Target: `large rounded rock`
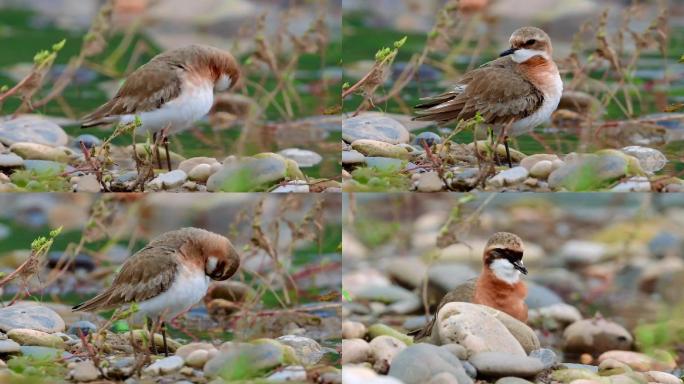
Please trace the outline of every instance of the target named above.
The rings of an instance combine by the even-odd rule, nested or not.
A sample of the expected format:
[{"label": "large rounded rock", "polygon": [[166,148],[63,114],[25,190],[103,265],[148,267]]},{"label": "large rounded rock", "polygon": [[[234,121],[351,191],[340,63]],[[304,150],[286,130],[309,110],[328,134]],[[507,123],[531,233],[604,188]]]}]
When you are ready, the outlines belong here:
[{"label": "large rounded rock", "polygon": [[622,152],[626,154],[634,157],[638,160],[641,167],[646,173],[654,173],[664,168],[667,163],[667,158],[663,153],[655,149],[639,146],[629,146],[621,149]]},{"label": "large rounded rock", "polygon": [[396,378],[407,384],[420,384],[429,382],[434,377],[443,373],[447,373],[457,380],[459,384],[473,384],[472,380],[466,373],[461,363],[449,350],[429,344],[422,343],[408,347],[395,356],[391,363],[391,365],[388,375]]},{"label": "large rounded rock", "polygon": [[0,331],[7,333],[10,330],[17,328],[31,329],[49,333],[62,332],[65,330],[65,324],[62,318],[56,312],[49,308],[31,303],[23,302],[8,307],[0,308]]},{"label": "large rounded rock", "polygon": [[432,342],[438,345],[456,343],[465,347],[471,355],[481,352],[496,351],[507,353],[511,355],[526,356],[526,352],[518,341],[497,317],[491,314],[488,308],[476,304],[461,302],[452,302],[442,306],[437,315],[437,320],[432,331]]},{"label": "large rounded rock", "polygon": [[575,154],[568,155],[566,159],[565,164],[551,173],[548,178],[549,186],[554,189],[565,189],[571,191],[589,191],[604,188],[613,182],[627,175],[637,175],[642,172],[639,168],[638,161],[634,158],[617,151],[598,154],[579,155]]},{"label": "large rounded rock", "polygon": [[11,145],[9,150],[26,160],[42,160],[53,161],[61,163],[67,163],[78,156],[70,149],[66,147],[54,147],[49,145],[26,142],[19,142]]},{"label": "large rounded rock", "polygon": [[576,353],[588,353],[597,355],[609,350],[630,350],[633,340],[632,336],[625,328],[618,324],[602,318],[594,318],[592,319],[585,319],[575,322],[566,328],[563,333],[563,350],[567,352]]},{"label": "large rounded rock", "polygon": [[292,347],[299,362],[306,367],[317,363],[322,357],[324,353],[320,345],[314,340],[306,337],[294,335],[285,335],[275,339],[285,345]]},{"label": "large rounded rock", "polygon": [[369,343],[362,339],[343,339],[342,344],[342,353],[341,364],[358,364],[370,361],[371,357],[371,349]]},{"label": "large rounded rock", "polygon": [[64,130],[59,126],[51,121],[34,116],[21,116],[15,119],[0,122],[0,142],[9,146],[15,143],[22,142],[27,142],[41,144],[51,146],[65,146],[68,142],[68,137]]},{"label": "large rounded rock", "polygon": [[533,377],[544,369],[543,363],[538,359],[526,356],[517,356],[502,352],[481,352],[472,356],[469,361],[477,370],[479,376],[492,377],[514,376],[523,377]]},{"label": "large rounded rock", "polygon": [[481,309],[489,313],[503,324],[506,328],[520,344],[527,354],[540,348],[540,342],[534,330],[522,322],[504,312],[485,306],[480,306]]},{"label": "large rounded rock", "polygon": [[211,192],[223,191],[224,192],[249,192],[259,189],[263,189],[274,184],[288,176],[288,165],[283,156],[275,155],[258,158],[245,158],[238,161],[234,161],[226,163],[215,173],[210,176],[207,181],[207,190]]},{"label": "large rounded rock", "polygon": [[281,365],[285,359],[284,349],[272,343],[249,344],[243,343],[232,343],[228,345],[224,344],[219,352],[204,365],[204,374],[209,377],[219,376],[228,381],[255,377],[262,371],[272,369]]},{"label": "large rounded rock", "polygon": [[613,350],[602,353],[598,358],[598,362],[601,363],[612,360],[622,363],[637,371],[664,370],[673,370],[676,366],[675,360],[670,355],[663,356],[663,358],[659,360],[647,355],[638,352],[618,350]]},{"label": "large rounded rock", "polygon": [[365,139],[376,140],[391,144],[408,143],[410,139],[410,135],[407,129],[399,122],[389,117],[374,114],[370,115],[361,114],[355,117],[344,119],[342,125],[342,139],[352,144],[355,140]]},{"label": "large rounded rock", "polygon": [[406,344],[392,336],[382,335],[371,340],[370,345],[372,358],[374,363],[373,367],[376,372],[383,373],[387,372],[394,357],[402,350],[406,348]]},{"label": "large rounded rock", "polygon": [[31,329],[14,328],[7,333],[8,337],[21,345],[28,345],[49,347],[62,349],[66,346],[64,340],[60,337],[56,335]]}]

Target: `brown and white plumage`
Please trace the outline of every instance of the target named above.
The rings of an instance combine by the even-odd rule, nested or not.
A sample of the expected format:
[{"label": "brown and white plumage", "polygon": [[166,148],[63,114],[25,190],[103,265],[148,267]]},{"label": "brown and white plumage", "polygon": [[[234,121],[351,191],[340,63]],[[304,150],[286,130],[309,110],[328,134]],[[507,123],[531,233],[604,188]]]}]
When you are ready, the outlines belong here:
[{"label": "brown and white plumage", "polygon": [[418,341],[430,335],[436,319],[436,315],[443,306],[450,302],[470,302],[488,306],[499,310],[521,321],[526,322],[528,315],[527,306],[524,301],[527,295],[527,288],[525,284],[520,278],[520,274],[527,274],[527,270],[522,263],[524,248],[522,240],[516,235],[508,232],[498,232],[491,236],[487,243],[483,252],[483,268],[479,277],[468,281],[456,287],[445,295],[440,302],[434,316],[428,324],[422,328],[411,332]]},{"label": "brown and white plumage", "polygon": [[151,315],[172,318],[185,311],[201,300],[207,291],[210,279],[219,280],[226,280],[237,271],[240,263],[239,256],[228,239],[220,235],[199,228],[184,228],[165,233],[152,240],[148,245],[127,259],[110,287],[95,297],[74,307],[74,311],[92,311],[112,309],[137,303],[139,307],[139,315]]},{"label": "brown and white plumage", "polygon": [[509,133],[515,135],[526,132],[548,119],[553,111],[557,108],[562,92],[563,85],[556,65],[551,58],[552,50],[550,38],[544,31],[533,27],[524,27],[515,31],[510,38],[511,48],[503,53],[501,57],[465,74],[452,90],[439,95],[422,99],[424,103],[416,106],[416,120],[436,121],[441,124],[474,118],[478,112],[487,124],[502,125],[512,124]]},{"label": "brown and white plumage", "polygon": [[117,122],[129,123],[139,116],[143,124],[140,133],[146,131],[157,132],[168,127],[170,133],[175,133],[191,126],[191,124],[209,112],[213,104],[213,92],[226,90],[237,84],[240,74],[237,62],[230,53],[213,47],[202,45],[192,45],[168,51],[158,55],[129,75],[123,85],[112,99],[82,119],[82,128]]}]

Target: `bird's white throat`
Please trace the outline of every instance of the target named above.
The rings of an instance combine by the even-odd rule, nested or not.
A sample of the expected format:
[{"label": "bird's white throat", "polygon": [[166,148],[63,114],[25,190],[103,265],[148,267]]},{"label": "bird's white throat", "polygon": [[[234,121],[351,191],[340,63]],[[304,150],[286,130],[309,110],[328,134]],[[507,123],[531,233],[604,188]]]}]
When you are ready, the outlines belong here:
[{"label": "bird's white throat", "polygon": [[517,49],[512,55],[512,60],[517,63],[521,63],[525,62],[533,57],[537,56],[541,56],[550,61],[550,59],[547,53],[543,51],[537,50],[526,49]]},{"label": "bird's white throat", "polygon": [[508,260],[504,259],[496,259],[490,264],[490,268],[493,272],[496,277],[501,280],[511,285],[515,284],[520,281],[520,273]]}]

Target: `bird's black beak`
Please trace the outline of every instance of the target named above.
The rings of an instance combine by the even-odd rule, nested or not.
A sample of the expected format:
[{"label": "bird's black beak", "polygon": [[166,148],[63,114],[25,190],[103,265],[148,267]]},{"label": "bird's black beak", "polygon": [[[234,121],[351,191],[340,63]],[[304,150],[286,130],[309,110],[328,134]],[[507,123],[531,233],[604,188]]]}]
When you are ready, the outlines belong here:
[{"label": "bird's black beak", "polygon": [[522,273],[526,275],[527,275],[528,271],[524,265],[523,266],[522,260],[518,260],[516,261],[512,261],[511,263],[513,264],[514,268],[518,270]]},{"label": "bird's black beak", "polygon": [[511,48],[505,51],[501,52],[499,57],[502,57],[513,54],[517,49],[515,48]]}]

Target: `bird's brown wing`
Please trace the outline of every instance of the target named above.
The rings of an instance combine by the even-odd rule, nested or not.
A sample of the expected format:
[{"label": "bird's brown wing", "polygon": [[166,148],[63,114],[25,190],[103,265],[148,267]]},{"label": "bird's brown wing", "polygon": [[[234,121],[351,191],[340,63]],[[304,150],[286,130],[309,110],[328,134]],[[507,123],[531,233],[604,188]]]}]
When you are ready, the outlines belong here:
[{"label": "bird's brown wing", "polygon": [[445,295],[442,299],[430,321],[422,328],[411,331],[407,334],[414,336],[414,340],[418,341],[427,337],[430,336],[439,310],[446,304],[450,302],[472,302],[474,295],[477,278],[473,278],[459,285]]},{"label": "bird's brown wing", "polygon": [[148,246],[130,257],[124,264],[111,285],[106,291],[91,299],[74,307],[73,310],[79,311],[104,310],[113,308],[127,303],[144,301],[168,290],[173,282],[178,270],[178,250],[174,248],[158,246]]},{"label": "bird's brown wing", "polygon": [[507,56],[486,64],[481,67],[466,73],[454,90],[435,96],[423,99],[425,102],[416,106],[416,120],[422,120],[435,121],[442,124],[454,121],[471,119],[478,113],[482,116],[485,122],[491,124],[505,124],[510,122],[511,117],[521,119],[530,115],[542,105],[544,98],[543,93],[526,80]]},{"label": "bird's brown wing", "polygon": [[159,108],[165,103],[177,97],[181,93],[182,80],[180,75],[184,69],[174,64],[154,59],[129,75],[126,81],[113,98],[82,119],[82,127],[84,128],[112,122],[115,117],[120,115],[133,114],[154,110]]}]

